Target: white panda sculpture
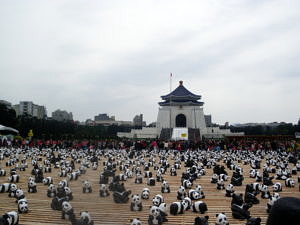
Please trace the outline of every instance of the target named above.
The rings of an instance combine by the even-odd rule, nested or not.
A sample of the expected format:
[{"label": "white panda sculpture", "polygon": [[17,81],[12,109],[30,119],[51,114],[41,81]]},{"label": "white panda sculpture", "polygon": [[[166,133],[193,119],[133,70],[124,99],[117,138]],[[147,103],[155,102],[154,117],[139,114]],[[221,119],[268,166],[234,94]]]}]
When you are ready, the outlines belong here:
[{"label": "white panda sculpture", "polygon": [[216,221],[215,225],[229,225],[229,223],[227,219],[227,215],[226,217],[225,213],[220,213],[216,214]]}]

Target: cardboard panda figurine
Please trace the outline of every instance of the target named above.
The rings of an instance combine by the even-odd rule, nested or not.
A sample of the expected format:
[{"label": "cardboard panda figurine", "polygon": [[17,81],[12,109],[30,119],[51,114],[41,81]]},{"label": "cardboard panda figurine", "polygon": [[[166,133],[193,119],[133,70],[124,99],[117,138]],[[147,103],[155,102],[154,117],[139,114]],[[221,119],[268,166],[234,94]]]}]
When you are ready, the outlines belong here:
[{"label": "cardboard panda figurine", "polygon": [[43,174],[43,170],[41,169],[36,169],[36,173],[34,174],[35,176],[35,182],[38,183],[42,183],[43,179],[44,179]]},{"label": "cardboard panda figurine", "polygon": [[193,212],[201,212],[199,213],[203,214],[208,210],[207,208],[207,204],[202,201],[195,201],[192,205]]},{"label": "cardboard panda figurine", "polygon": [[201,197],[201,198],[205,198],[205,196],[201,185],[196,185],[195,190],[198,191]]},{"label": "cardboard panda figurine", "polygon": [[51,184],[50,184],[47,189],[47,197],[52,198],[56,196],[56,189],[55,185]]},{"label": "cardboard panda figurine", "polygon": [[82,192],[85,193],[92,193],[92,187],[90,182],[88,181],[84,181],[83,183]]},{"label": "cardboard panda figurine", "polygon": [[243,175],[241,175],[241,174],[237,172],[233,172],[233,174],[231,178],[231,184],[235,186],[242,186],[242,182],[244,179]]},{"label": "cardboard panda figurine", "polygon": [[95,162],[92,163],[92,168],[93,170],[97,170],[98,166],[99,165]]},{"label": "cardboard panda figurine", "polygon": [[16,184],[12,184],[4,183],[1,187],[0,185],[0,189],[2,188],[4,189],[0,191],[9,192],[8,196],[11,197],[15,197],[15,194],[17,190],[18,189]]},{"label": "cardboard panda figurine", "polygon": [[73,199],[73,195],[71,189],[68,187],[64,187],[65,192],[66,196],[66,200],[68,201],[72,201]]},{"label": "cardboard panda figurine", "polygon": [[[6,183],[2,183],[4,184],[0,184],[0,193],[8,192],[12,192],[11,190],[14,184],[15,189],[14,187],[15,191],[17,189],[17,185],[16,184]],[[15,196],[10,196],[10,195],[9,193],[9,197],[13,197]]]},{"label": "cardboard panda figurine", "polygon": [[192,202],[191,198],[187,197],[186,197],[181,201],[183,204],[185,212],[186,211],[191,208],[192,204]]},{"label": "cardboard panda figurine", "polygon": [[151,178],[152,176],[152,172],[150,171],[145,171],[144,173],[144,177],[147,178]]},{"label": "cardboard panda figurine", "polygon": [[52,177],[47,177],[43,179],[43,183],[44,185],[48,185],[53,184],[53,180]]},{"label": "cardboard panda figurine", "polygon": [[45,166],[44,168],[44,172],[47,173],[51,173],[52,171],[52,169],[50,165],[49,166]]},{"label": "cardboard panda figurine", "polygon": [[268,189],[268,186],[264,185],[261,187],[261,198],[265,199],[269,199],[271,196],[271,195]]},{"label": "cardboard panda figurine", "polygon": [[119,180],[119,176],[113,176],[112,182],[109,184],[109,190],[111,191],[115,191],[116,188],[120,185]]},{"label": "cardboard panda figurine", "polygon": [[273,193],[273,194],[269,200],[268,199],[267,208],[267,213],[270,213],[273,205],[274,205],[274,204],[280,197],[278,193]]},{"label": "cardboard panda figurine", "polygon": [[218,177],[218,179],[222,179],[223,181],[227,181],[229,177],[227,174],[219,174]]},{"label": "cardboard panda figurine", "polygon": [[32,180],[28,182],[28,192],[31,193],[37,193],[37,184],[33,181]]},{"label": "cardboard panda figurine", "polygon": [[136,177],[134,183],[138,184],[142,184],[143,183],[143,179],[141,174],[137,173],[139,174],[136,174]]},{"label": "cardboard panda figurine", "polygon": [[7,225],[18,225],[19,223],[19,216],[17,212],[15,211],[9,211],[11,212],[6,213],[2,216],[0,218],[0,224]]},{"label": "cardboard panda figurine", "polygon": [[58,172],[58,176],[61,177],[67,177],[67,172],[64,170],[62,170]]},{"label": "cardboard panda figurine", "polygon": [[16,203],[21,199],[25,198],[25,196],[23,190],[19,189],[17,189],[15,194],[16,202]]},{"label": "cardboard panda figurine", "polygon": [[238,219],[242,219],[242,220],[250,218],[250,213],[248,210],[251,206],[252,208],[252,203],[248,204],[243,202],[243,195],[241,194],[239,195],[233,194],[232,199],[231,206],[232,214],[233,218]]},{"label": "cardboard panda figurine", "polygon": [[74,211],[70,203],[66,201],[65,200],[62,204],[62,214],[61,218],[63,219],[70,220],[72,222],[76,221],[75,220],[75,216]]},{"label": "cardboard panda figurine", "polygon": [[218,175],[217,174],[213,174],[211,179],[211,183],[215,183],[215,185],[218,181]]},{"label": "cardboard panda figurine", "polygon": [[84,212],[80,212],[80,218],[77,220],[76,221],[75,225],[94,225],[94,224],[93,220],[92,220],[90,215],[88,211],[82,211]]},{"label": "cardboard panda figurine", "polygon": [[151,186],[155,186],[156,181],[155,178],[148,178],[147,185]]},{"label": "cardboard panda figurine", "polygon": [[224,180],[222,179],[218,179],[216,188],[219,190],[221,190],[225,189]]},{"label": "cardboard panda figurine", "polygon": [[290,187],[291,188],[295,186],[295,180],[294,180],[291,178],[287,178],[285,181],[285,185],[286,187]]},{"label": "cardboard panda figurine", "polygon": [[180,186],[177,192],[177,200],[183,200],[186,196],[185,188],[182,186]]},{"label": "cardboard panda figurine", "polygon": [[163,219],[161,215],[160,209],[156,206],[151,206],[150,208],[148,220],[148,225],[162,225]]},{"label": "cardboard panda figurine", "polygon": [[68,182],[65,178],[64,180],[62,180],[58,183],[58,187],[62,188],[67,187],[68,187]]},{"label": "cardboard panda figurine", "polygon": [[6,176],[6,171],[4,169],[0,169],[0,176]]},{"label": "cardboard panda figurine", "polygon": [[133,172],[129,169],[127,169],[125,173],[125,174],[127,177],[128,178],[132,178],[133,176]]},{"label": "cardboard panda figurine", "polygon": [[167,211],[167,204],[165,203],[161,203],[159,207],[162,218],[162,222],[168,222],[168,219],[166,217],[168,216]]},{"label": "cardboard panda figurine", "polygon": [[15,174],[12,175],[8,177],[8,181],[11,183],[18,183],[20,179],[19,175]]},{"label": "cardboard panda figurine", "polygon": [[140,197],[137,193],[136,195],[132,195],[131,203],[130,207],[131,211],[142,211],[142,202]]},{"label": "cardboard panda figurine", "polygon": [[156,174],[156,181],[158,182],[162,182],[164,180],[162,174],[160,170],[158,170]]},{"label": "cardboard panda figurine", "polygon": [[26,199],[21,199],[19,200],[18,201],[18,212],[21,213],[28,213],[28,203]]},{"label": "cardboard panda figurine", "polygon": [[168,183],[165,179],[162,183],[161,188],[161,193],[170,193],[170,188]]},{"label": "cardboard panda figurine", "polygon": [[263,178],[259,171],[258,171],[256,175],[256,180],[255,178],[256,182],[260,182],[264,179]]},{"label": "cardboard panda figurine", "polygon": [[62,208],[62,203],[67,200],[65,188],[62,182],[59,182],[59,183],[56,190],[56,195],[52,200],[51,204],[51,208],[54,210],[61,210]]},{"label": "cardboard panda figurine", "polygon": [[246,224],[247,225],[261,225],[261,218],[260,217],[254,218],[256,217],[250,217],[252,218],[248,218]]},{"label": "cardboard panda figurine", "polygon": [[282,190],[282,184],[280,182],[276,182],[272,187],[274,192],[281,192]]},{"label": "cardboard panda figurine", "polygon": [[127,181],[127,176],[124,174],[119,174],[119,180],[122,181]]},{"label": "cardboard panda figurine", "polygon": [[182,186],[186,189],[191,189],[192,185],[192,182],[189,180],[188,179],[184,179],[183,181],[182,179]]},{"label": "cardboard panda figurine", "polygon": [[142,225],[141,220],[140,222],[140,218],[133,218],[135,219],[130,219],[129,223],[130,221],[130,225]]},{"label": "cardboard panda figurine", "polygon": [[252,188],[254,187],[250,184],[247,184],[246,187],[244,199],[246,203],[258,204],[259,203],[259,199],[257,198],[255,194],[258,193]]},{"label": "cardboard panda figurine", "polygon": [[220,214],[216,214],[216,221],[215,225],[229,225],[229,223],[227,219],[227,215],[226,217],[225,213],[218,213]]},{"label": "cardboard panda figurine", "polygon": [[100,184],[100,188],[99,193],[100,191],[100,197],[108,197],[110,194],[108,188],[106,184]]},{"label": "cardboard panda figurine", "polygon": [[61,210],[62,208],[62,203],[67,200],[66,197],[61,197],[61,198],[57,196],[55,196],[52,200],[51,205],[51,209],[56,210]]},{"label": "cardboard panda figurine", "polygon": [[255,169],[250,169],[249,173],[249,177],[252,178],[256,178],[257,174],[257,170]]},{"label": "cardboard panda figurine", "polygon": [[232,197],[234,193],[235,192],[234,187],[232,184],[228,184],[225,189],[226,193],[225,196],[228,197]]},{"label": "cardboard panda figurine", "polygon": [[68,176],[69,181],[76,180],[78,179],[80,173],[76,172],[72,172],[72,173],[67,174],[67,178]]},{"label": "cardboard panda figurine", "polygon": [[124,183],[121,184],[117,183],[116,183],[114,187],[113,196],[114,202],[117,203],[127,203],[129,199],[129,195],[131,194],[131,190],[127,191],[126,190],[124,186]]},{"label": "cardboard panda figurine", "polygon": [[175,216],[175,215],[179,214],[183,214],[184,212],[184,207],[182,201],[180,202],[174,202],[170,204],[170,214]]},{"label": "cardboard panda figurine", "polygon": [[162,204],[164,201],[164,199],[162,195],[158,194],[157,195],[153,197],[152,201],[153,205],[159,207],[161,203]]},{"label": "cardboard panda figurine", "polygon": [[104,175],[104,173],[101,173],[100,175],[100,179],[99,184],[108,184],[109,180],[109,177]]},{"label": "cardboard panda figurine", "polygon": [[150,190],[148,188],[144,188],[142,191],[141,198],[144,199],[149,199],[150,195]]},{"label": "cardboard panda figurine", "polygon": [[171,167],[170,170],[170,176],[177,176],[177,173],[175,167]]},{"label": "cardboard panda figurine", "polygon": [[196,217],[194,221],[194,225],[209,225],[208,221],[209,217],[210,216],[207,216],[203,217]]},{"label": "cardboard panda figurine", "polygon": [[199,192],[193,189],[191,189],[190,191],[189,189],[188,196],[191,200],[196,200],[200,199],[200,195]]}]

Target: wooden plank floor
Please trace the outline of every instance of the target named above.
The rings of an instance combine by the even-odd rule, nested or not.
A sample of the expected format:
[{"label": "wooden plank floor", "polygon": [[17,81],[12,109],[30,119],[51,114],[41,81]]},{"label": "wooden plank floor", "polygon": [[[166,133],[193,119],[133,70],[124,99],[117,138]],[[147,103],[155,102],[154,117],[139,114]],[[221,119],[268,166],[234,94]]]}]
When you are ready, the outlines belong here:
[{"label": "wooden plank floor", "polygon": [[[157,194],[160,194],[160,183],[156,183],[156,186],[150,187],[146,185],[146,178],[143,178],[143,184],[134,184],[134,178],[126,180],[125,185],[127,190],[132,190],[132,194],[140,194],[144,187],[148,187],[151,191],[150,200],[143,200],[143,211],[139,212],[131,212],[129,207],[130,203],[122,204],[113,203],[112,194],[106,198],[99,198],[99,173],[103,170],[102,161],[105,160],[102,156],[98,170],[87,169],[87,173],[80,176],[77,181],[71,181],[69,185],[73,193],[74,198],[71,202],[77,216],[81,211],[85,210],[89,211],[95,224],[110,225],[119,225],[130,224],[129,219],[139,217],[144,224],[147,224],[149,208],[152,204],[152,197]],[[33,225],[48,224],[46,225],[63,224],[70,224],[70,222],[60,219],[61,215],[61,211],[55,211],[50,208],[51,199],[46,196],[47,187],[42,184],[38,184],[38,193],[27,193],[27,180],[30,175],[32,167],[28,159],[29,168],[23,172],[18,172],[22,180],[18,184],[24,191],[29,203],[29,214],[20,214],[20,224]],[[193,185],[201,184],[206,197],[203,201],[207,204],[208,208],[207,213],[201,216],[210,215],[209,224],[215,224],[215,213],[225,212],[229,220],[229,223],[233,225],[245,224],[245,221],[233,219],[231,215],[231,211],[230,206],[231,198],[224,197],[226,191],[221,191],[217,190],[215,184],[210,183],[212,173],[212,169],[206,169],[206,175],[195,181]],[[176,193],[180,183],[181,174],[186,168],[182,165],[181,169],[177,171],[178,176],[169,176],[169,171],[163,176],[170,183],[171,193],[167,194],[163,194],[165,201],[168,205],[176,200]],[[171,216],[167,217],[169,221],[163,224],[170,225],[194,224],[194,217],[200,215],[191,211],[187,211],[183,215]],[[14,198],[9,198],[7,193],[0,193],[0,214],[13,210],[17,210],[17,205]],[[262,220],[262,224],[265,224],[267,219],[266,208],[267,200],[259,198],[261,203],[253,206],[250,210],[253,217],[261,216]],[[242,187],[235,187],[237,193],[244,193],[246,183],[253,183],[255,181],[249,177],[249,166],[244,166],[240,164],[244,170],[244,175],[245,179]],[[283,185],[283,192],[280,193],[281,197],[287,196],[300,197],[300,193],[298,190],[298,182],[294,188],[287,188]],[[92,184],[93,192],[89,194],[82,194],[82,181],[89,180]],[[58,169],[52,169],[52,173],[45,173],[44,176],[52,176],[55,184],[64,179],[57,176]],[[10,168],[5,166],[5,160],[1,160],[0,166],[8,172]],[[0,177],[0,183],[6,183],[8,175],[5,177]],[[230,176],[233,172],[226,168]],[[297,180],[299,174],[292,177]],[[173,161],[169,159],[171,165]],[[76,164],[77,169],[80,164]],[[149,170],[153,171],[153,167]],[[227,180],[226,184],[230,183]],[[223,164],[222,162],[217,164]]]}]

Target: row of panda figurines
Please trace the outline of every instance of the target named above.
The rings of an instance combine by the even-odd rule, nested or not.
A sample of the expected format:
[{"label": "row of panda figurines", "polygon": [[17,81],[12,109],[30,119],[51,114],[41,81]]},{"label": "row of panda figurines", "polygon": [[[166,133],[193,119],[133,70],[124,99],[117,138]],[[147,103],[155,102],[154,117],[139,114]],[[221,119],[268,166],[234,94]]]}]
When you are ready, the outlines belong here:
[{"label": "row of panda figurines", "polygon": [[[18,212],[14,211],[8,212],[4,214],[4,215],[0,217],[0,224],[3,225],[17,225],[19,222],[19,213],[29,213],[28,202],[22,189],[18,189],[16,184],[10,183],[5,183],[0,185],[0,192],[3,193],[8,193],[9,197],[13,197],[16,198],[16,202],[18,205]],[[76,220],[75,216],[74,211],[71,205],[68,201],[63,201],[61,204],[62,215],[62,219],[66,219],[71,221],[73,225],[93,225],[93,221],[90,216],[89,212],[86,211],[80,212],[80,218]],[[59,186],[64,188],[67,187],[67,182],[68,181],[64,180],[60,182],[59,181]],[[33,178],[31,177],[30,176],[28,183],[30,183],[34,182]],[[49,177],[46,179],[45,177],[44,184],[47,184],[46,180],[49,182]],[[48,197],[50,197],[48,194],[47,192]],[[51,185],[53,184],[48,184]]]}]

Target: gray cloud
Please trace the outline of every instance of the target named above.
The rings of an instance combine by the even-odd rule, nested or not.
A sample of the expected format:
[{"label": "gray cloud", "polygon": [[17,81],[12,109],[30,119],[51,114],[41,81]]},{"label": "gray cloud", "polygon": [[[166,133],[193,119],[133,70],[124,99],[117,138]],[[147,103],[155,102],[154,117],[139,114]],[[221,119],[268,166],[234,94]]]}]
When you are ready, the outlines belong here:
[{"label": "gray cloud", "polygon": [[88,1],[0,1],[0,76],[1,82],[0,97],[15,103],[24,100],[31,100],[48,108],[48,115],[59,107],[73,112],[75,118],[81,121],[103,112],[116,115],[117,119],[131,120],[136,113],[143,113],[148,122],[156,120],[160,96],[169,92],[169,73],[173,72],[173,89],[177,86],[179,80],[183,80],[186,87],[203,97],[205,113],[212,114],[215,121],[221,123],[225,122],[276,121],[296,122],[299,116],[300,106],[294,102],[300,98],[299,84],[300,34],[299,16],[300,2],[295,0],[255,1],[191,1],[187,4],[180,1]]}]

